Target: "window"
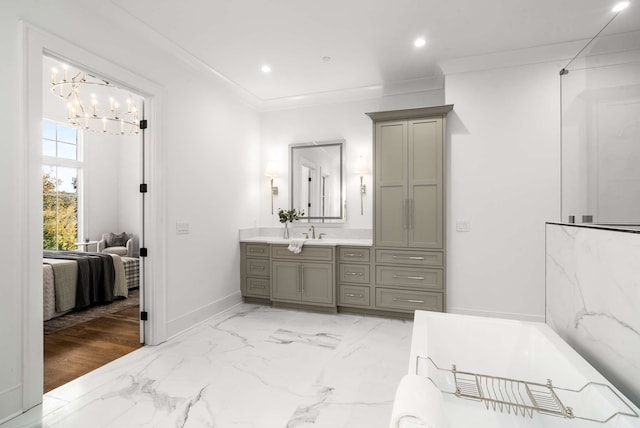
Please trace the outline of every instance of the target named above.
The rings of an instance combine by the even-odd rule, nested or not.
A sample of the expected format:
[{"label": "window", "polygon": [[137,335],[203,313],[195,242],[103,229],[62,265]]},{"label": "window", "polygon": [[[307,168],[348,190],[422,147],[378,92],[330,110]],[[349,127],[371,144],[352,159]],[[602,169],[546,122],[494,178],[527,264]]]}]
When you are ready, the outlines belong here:
[{"label": "window", "polygon": [[70,250],[76,249],[76,242],[78,242],[79,221],[81,210],[81,206],[79,202],[79,186],[82,167],[80,156],[78,132],[74,127],[64,124],[43,120],[42,148],[43,158],[42,177],[43,183],[43,249]]}]

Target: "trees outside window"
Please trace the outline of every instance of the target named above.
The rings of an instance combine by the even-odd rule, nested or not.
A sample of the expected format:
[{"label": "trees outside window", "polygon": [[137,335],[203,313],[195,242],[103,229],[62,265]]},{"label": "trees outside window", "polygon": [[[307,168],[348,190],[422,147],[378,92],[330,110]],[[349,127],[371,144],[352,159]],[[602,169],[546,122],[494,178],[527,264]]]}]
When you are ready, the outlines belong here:
[{"label": "trees outside window", "polygon": [[79,208],[78,188],[81,165],[78,147],[78,137],[77,130],[70,126],[45,120],[43,124],[43,161],[42,174],[43,196],[43,249],[64,250],[74,250],[78,241],[79,219]]}]

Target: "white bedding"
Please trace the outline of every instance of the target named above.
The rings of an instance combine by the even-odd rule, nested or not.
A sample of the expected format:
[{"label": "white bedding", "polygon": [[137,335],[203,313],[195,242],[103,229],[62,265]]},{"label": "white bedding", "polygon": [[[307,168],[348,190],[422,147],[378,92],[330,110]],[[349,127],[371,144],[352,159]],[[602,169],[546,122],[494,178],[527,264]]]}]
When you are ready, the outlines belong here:
[{"label": "white bedding", "polygon": [[[71,260],[43,259],[49,264],[43,264],[43,320],[45,321],[65,314],[69,312],[67,306],[60,307],[56,302],[56,287],[61,287],[65,288],[65,292],[75,297],[77,285],[75,280],[69,279],[68,283],[60,284],[55,283],[52,264],[67,264],[69,263],[76,264],[76,262]],[[125,278],[125,272],[123,263],[119,255],[111,254],[113,261],[115,271],[114,292],[114,297],[128,297],[128,290]]]}]

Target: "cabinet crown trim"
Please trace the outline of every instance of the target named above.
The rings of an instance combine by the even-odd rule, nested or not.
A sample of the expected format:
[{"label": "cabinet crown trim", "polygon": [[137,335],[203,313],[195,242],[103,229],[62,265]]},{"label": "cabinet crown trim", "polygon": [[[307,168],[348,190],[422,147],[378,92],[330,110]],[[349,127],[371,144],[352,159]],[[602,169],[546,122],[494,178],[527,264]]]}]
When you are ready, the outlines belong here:
[{"label": "cabinet crown trim", "polygon": [[452,103],[448,105],[407,109],[365,113],[374,121],[394,120],[401,119],[407,119],[431,117],[444,116],[453,109],[454,105]]}]

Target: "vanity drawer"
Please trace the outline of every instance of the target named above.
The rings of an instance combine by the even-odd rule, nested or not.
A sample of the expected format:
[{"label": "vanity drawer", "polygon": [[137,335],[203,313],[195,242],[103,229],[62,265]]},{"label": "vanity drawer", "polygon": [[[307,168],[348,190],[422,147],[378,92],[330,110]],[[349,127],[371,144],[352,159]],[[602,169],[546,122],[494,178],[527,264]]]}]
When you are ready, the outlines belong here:
[{"label": "vanity drawer", "polygon": [[269,259],[258,259],[246,258],[245,271],[246,275],[257,276],[263,276],[268,277],[270,274],[270,263]]},{"label": "vanity drawer", "polygon": [[443,312],[443,293],[418,291],[400,290],[381,288],[376,288],[375,304],[377,308],[383,309],[407,311],[422,310],[436,311]]},{"label": "vanity drawer", "polygon": [[380,250],[376,250],[376,263],[399,264],[422,266],[444,266],[444,252],[420,251],[392,250]]},{"label": "vanity drawer", "polygon": [[253,296],[264,297],[270,297],[269,279],[246,277],[246,283],[245,294]]},{"label": "vanity drawer", "polygon": [[246,255],[249,257],[269,257],[269,244],[258,244],[246,243]]},{"label": "vanity drawer", "polygon": [[366,284],[370,284],[370,265],[346,264],[340,264],[339,271],[339,282],[357,283]]},{"label": "vanity drawer", "polygon": [[339,262],[355,262],[370,263],[370,249],[361,247],[339,247]]},{"label": "vanity drawer", "polygon": [[441,269],[434,269],[410,267],[384,266],[377,265],[376,268],[376,285],[382,285],[408,287],[425,289],[444,290],[444,271]]},{"label": "vanity drawer", "polygon": [[271,254],[272,258],[277,259],[309,260],[316,261],[326,261],[333,262],[334,260],[335,247],[329,246],[310,246],[304,245],[301,252],[296,254],[288,250],[288,246],[284,245],[273,245],[271,248]]},{"label": "vanity drawer", "polygon": [[341,305],[357,306],[370,307],[370,288],[365,286],[360,286],[342,285],[342,283],[339,287],[339,291],[338,304]]}]

